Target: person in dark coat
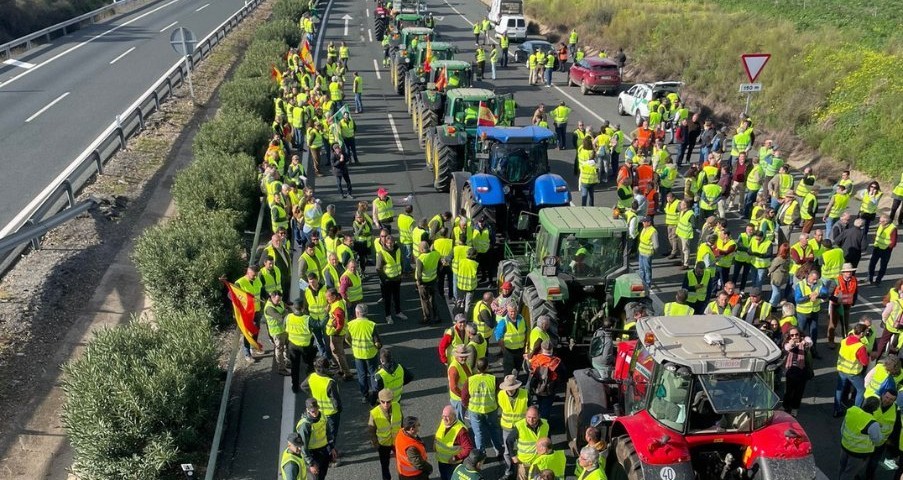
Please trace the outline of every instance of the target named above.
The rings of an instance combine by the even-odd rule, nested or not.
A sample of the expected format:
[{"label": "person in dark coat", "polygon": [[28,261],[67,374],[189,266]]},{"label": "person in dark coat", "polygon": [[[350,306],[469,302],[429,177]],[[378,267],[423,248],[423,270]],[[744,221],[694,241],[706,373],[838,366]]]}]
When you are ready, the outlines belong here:
[{"label": "person in dark coat", "polygon": [[[335,143],[332,150],[331,159],[332,172],[336,179],[337,187],[343,198],[347,198],[349,196],[353,196],[352,187],[348,170],[348,164],[345,153],[343,151],[341,146],[337,143]],[[347,188],[347,195],[343,189],[342,184],[343,178]]]},{"label": "person in dark coat", "polygon": [[867,230],[863,219],[859,218],[853,221],[853,226],[844,230],[834,242],[844,250],[844,258],[856,268],[862,256],[863,252],[867,250],[868,246]]}]

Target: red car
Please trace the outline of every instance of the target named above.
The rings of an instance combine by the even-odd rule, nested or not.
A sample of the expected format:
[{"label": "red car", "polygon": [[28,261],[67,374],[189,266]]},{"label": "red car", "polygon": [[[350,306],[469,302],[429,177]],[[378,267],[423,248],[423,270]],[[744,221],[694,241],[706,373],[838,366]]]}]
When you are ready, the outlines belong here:
[{"label": "red car", "polygon": [[572,65],[569,70],[568,83],[571,86],[579,85],[581,89],[581,93],[585,95],[591,92],[615,93],[620,89],[621,81],[617,63],[607,58],[602,58],[594,57],[592,58],[586,58]]}]

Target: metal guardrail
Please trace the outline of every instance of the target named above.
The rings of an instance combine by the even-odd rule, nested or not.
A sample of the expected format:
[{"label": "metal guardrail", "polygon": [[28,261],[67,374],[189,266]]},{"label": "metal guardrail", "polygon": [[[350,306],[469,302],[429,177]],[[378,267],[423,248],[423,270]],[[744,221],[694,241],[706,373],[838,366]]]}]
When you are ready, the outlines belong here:
[{"label": "metal guardrail", "polygon": [[[188,71],[209,55],[213,47],[222,41],[227,33],[233,29],[264,0],[247,0],[245,5],[200,41],[190,56],[181,58],[176,62],[145,92],[133,103],[114,119],[108,127],[84,150],[0,232],[0,240],[18,231],[25,225],[41,223],[63,209],[75,206],[75,194],[96,174],[102,174],[105,164],[120,150],[124,148],[129,140],[144,129],[147,117],[160,109],[161,103],[171,96],[176,88],[185,82]],[[18,247],[0,256],[0,274],[5,273],[29,244],[24,243]],[[28,243],[33,237],[22,240]]]},{"label": "metal guardrail", "polygon": [[12,58],[12,51],[18,47],[25,45],[26,50],[31,48],[32,41],[42,37],[48,42],[51,40],[51,34],[61,31],[65,35],[69,33],[67,28],[88,21],[95,23],[98,16],[119,7],[135,2],[136,0],[121,0],[99,8],[76,17],[40,30],[1,45],[0,50],[4,52],[7,59]]}]

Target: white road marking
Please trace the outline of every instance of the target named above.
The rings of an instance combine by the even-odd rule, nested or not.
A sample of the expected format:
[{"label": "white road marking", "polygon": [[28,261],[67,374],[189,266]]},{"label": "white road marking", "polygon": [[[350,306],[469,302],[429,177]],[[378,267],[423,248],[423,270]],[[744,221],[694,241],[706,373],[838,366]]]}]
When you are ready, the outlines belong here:
[{"label": "white road marking", "polygon": [[210,5],[210,3],[208,3],[204,5],[195,10],[197,12],[199,12],[204,9]]},{"label": "white road marking", "polygon": [[370,15],[369,9],[365,9],[365,10],[366,15],[369,19]]},{"label": "white road marking", "polygon": [[[295,422],[296,395],[292,392],[291,377],[285,376],[283,384],[283,396],[281,418],[281,426],[277,456],[281,458],[282,453],[285,448],[285,440],[294,429]],[[279,473],[276,480],[281,480],[281,473]]]},{"label": "white road marking", "polygon": [[0,83],[0,87],[6,86],[24,76],[42,67],[47,65],[61,57],[70,53],[93,41],[108,35],[141,19],[158,11],[179,1],[180,0],[171,0],[171,1],[142,14],[119,25],[77,44],[42,63],[37,65],[33,68],[11,78],[5,82]]},{"label": "white road marking", "polygon": [[457,8],[453,6],[446,0],[445,1],[446,5],[448,6],[457,14],[467,23],[471,26],[475,25],[465,17]]},{"label": "white road marking", "polygon": [[31,121],[39,116],[54,105],[70,94],[70,92],[65,92],[54,100],[42,108],[34,114],[24,121],[27,123],[31,122]]},{"label": "white road marking", "polygon": [[120,59],[122,58],[136,49],[136,47],[131,47],[131,48],[127,50],[123,53],[115,58],[108,63],[111,64],[111,65],[115,63]]},{"label": "white road marking", "polygon": [[161,33],[176,25],[178,22],[179,21],[175,21],[162,29],[159,31]]},{"label": "white road marking", "polygon": [[373,59],[374,69],[374,71],[377,77],[377,79],[381,80],[380,67],[376,59]]},{"label": "white road marking", "polygon": [[370,29],[367,30],[368,34],[368,37],[370,42],[372,43],[373,41],[372,30]]},{"label": "white road marking", "polygon": [[392,114],[388,114],[388,118],[390,126],[394,136],[397,148],[399,152],[404,152],[403,147]]},{"label": "white road marking", "polygon": [[2,62],[5,64],[14,66],[26,69],[30,69],[35,67],[35,64],[34,64],[13,59],[9,59]]}]

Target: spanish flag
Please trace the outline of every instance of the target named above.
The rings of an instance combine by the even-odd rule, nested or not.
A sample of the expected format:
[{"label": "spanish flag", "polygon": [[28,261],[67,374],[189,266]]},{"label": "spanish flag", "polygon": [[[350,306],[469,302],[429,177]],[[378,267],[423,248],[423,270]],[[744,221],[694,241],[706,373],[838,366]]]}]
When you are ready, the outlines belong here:
[{"label": "spanish flag", "polygon": [[427,43],[424,61],[423,68],[424,72],[430,72],[430,66],[432,59],[432,52],[431,43],[428,39]]},{"label": "spanish flag", "polygon": [[278,85],[282,85],[283,75],[276,66],[275,63],[272,67],[271,75],[276,81]]},{"label": "spanish flag", "polygon": [[490,109],[482,100],[479,104],[478,119],[477,126],[495,126],[497,122],[497,118]]},{"label": "spanish flag", "polygon": [[437,76],[435,83],[436,89],[440,91],[444,90],[448,82],[447,71],[447,67],[443,67]]},{"label": "spanish flag", "polygon": [[299,55],[301,61],[305,68],[309,73],[315,73],[316,69],[311,51],[310,44],[306,38],[302,44],[301,49]]},{"label": "spanish flag", "polygon": [[256,350],[262,350],[262,346],[257,342],[256,338],[259,332],[259,328],[254,321],[256,305],[255,299],[253,295],[242,290],[234,284],[229,282],[224,282],[227,287],[228,295],[231,301],[235,318],[238,326],[244,336],[252,348]]}]

